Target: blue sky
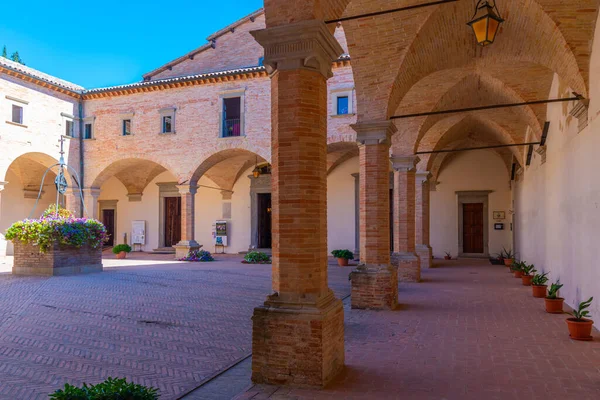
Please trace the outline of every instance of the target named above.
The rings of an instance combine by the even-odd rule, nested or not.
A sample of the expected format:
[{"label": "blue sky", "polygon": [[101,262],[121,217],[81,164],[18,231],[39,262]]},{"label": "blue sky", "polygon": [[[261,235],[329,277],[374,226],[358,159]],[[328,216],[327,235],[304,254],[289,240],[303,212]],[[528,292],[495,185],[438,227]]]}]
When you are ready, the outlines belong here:
[{"label": "blue sky", "polygon": [[100,87],[139,81],[143,74],[206,43],[206,37],[216,31],[263,6],[263,0],[221,0],[217,2],[207,1],[104,0],[100,2],[89,1],[45,0],[31,0],[24,3],[17,1],[3,2],[0,23],[0,47],[6,44],[9,55],[17,49],[26,65],[88,88]]}]

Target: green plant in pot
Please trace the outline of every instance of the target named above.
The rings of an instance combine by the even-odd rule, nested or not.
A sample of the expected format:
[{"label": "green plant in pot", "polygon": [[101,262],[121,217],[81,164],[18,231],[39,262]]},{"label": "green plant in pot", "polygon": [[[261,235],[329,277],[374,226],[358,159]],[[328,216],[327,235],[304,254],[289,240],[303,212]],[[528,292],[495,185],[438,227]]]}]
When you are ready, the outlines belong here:
[{"label": "green plant in pot", "polygon": [[563,308],[564,298],[559,297],[558,292],[563,286],[558,279],[555,283],[552,283],[550,289],[548,290],[548,294],[545,299],[545,305],[547,313],[563,313]]},{"label": "green plant in pot", "polygon": [[587,309],[591,304],[594,297],[590,297],[587,301],[581,302],[576,310],[572,313],[573,317],[566,320],[568,327],[571,339],[578,340],[591,340],[592,338],[591,334],[594,321],[587,318],[590,314]]},{"label": "green plant in pot", "polygon": [[542,298],[546,297],[548,277],[547,278],[548,272],[541,274],[535,274],[532,280],[532,285],[533,297]]},{"label": "green plant in pot", "polygon": [[340,266],[348,266],[348,262],[349,260],[354,258],[354,256],[352,252],[348,250],[333,250],[332,253],[333,257],[337,258],[338,264]]},{"label": "green plant in pot", "polygon": [[117,259],[124,259],[126,258],[126,254],[131,252],[132,251],[132,247],[127,244],[119,244],[115,246],[114,246],[112,250],[112,251],[116,256]]},{"label": "green plant in pot", "polygon": [[525,286],[530,286],[532,285],[532,281],[534,276],[537,271],[534,265],[523,262],[521,269],[522,277],[521,275],[522,283]]},{"label": "green plant in pot", "polygon": [[445,254],[444,259],[447,260],[452,260],[452,256],[450,252],[446,251]]},{"label": "green plant in pot", "polygon": [[510,269],[513,273],[515,278],[521,278],[523,274],[523,267],[527,265],[526,263],[522,262],[513,262],[513,263],[510,268]]},{"label": "green plant in pot", "polygon": [[510,249],[503,248],[501,255],[504,261],[505,266],[510,267],[512,266],[515,260],[515,253],[509,248]]}]

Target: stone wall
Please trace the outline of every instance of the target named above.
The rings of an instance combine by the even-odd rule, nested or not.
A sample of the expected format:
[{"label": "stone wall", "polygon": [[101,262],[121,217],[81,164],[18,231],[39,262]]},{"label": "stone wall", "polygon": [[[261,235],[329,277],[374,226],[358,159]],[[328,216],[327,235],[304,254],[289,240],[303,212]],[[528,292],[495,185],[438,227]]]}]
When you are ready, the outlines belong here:
[{"label": "stone wall", "polygon": [[86,246],[80,248],[72,247],[62,247],[56,244],[45,253],[41,253],[38,246],[17,241],[14,244],[14,255],[13,274],[18,275],[33,275],[46,276],[69,275],[99,272],[103,270],[102,261],[102,247],[96,249]]}]

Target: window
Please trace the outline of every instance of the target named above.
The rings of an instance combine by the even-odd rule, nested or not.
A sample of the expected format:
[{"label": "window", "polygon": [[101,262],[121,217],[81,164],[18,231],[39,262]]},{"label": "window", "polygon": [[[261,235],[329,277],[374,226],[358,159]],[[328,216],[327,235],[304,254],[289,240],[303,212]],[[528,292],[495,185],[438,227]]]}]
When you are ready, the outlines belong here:
[{"label": "window", "polygon": [[90,123],[86,123],[84,127],[84,139],[92,139],[93,131],[92,124]]},{"label": "window", "polygon": [[242,105],[241,97],[231,97],[227,98],[223,98],[223,106],[222,113],[223,117],[222,126],[222,137],[234,137],[241,136],[241,103]]},{"label": "window", "polygon": [[348,96],[340,96],[338,97],[337,98],[337,115],[342,115],[349,114],[349,100]]},{"label": "window", "polygon": [[65,125],[65,135],[69,137],[74,137],[74,130],[73,132],[74,125],[72,120],[66,120]]},{"label": "window", "polygon": [[15,123],[19,124],[23,124],[23,107],[13,104],[12,107],[12,122]]},{"label": "window", "polygon": [[169,108],[164,108],[159,111],[161,118],[161,126],[160,130],[161,134],[172,134],[176,133],[175,116],[176,108],[171,107]]},{"label": "window", "polygon": [[162,133],[172,133],[172,117],[170,116],[163,116],[162,131]]},{"label": "window", "polygon": [[261,66],[265,65],[264,64],[264,57],[260,57],[258,61],[258,65]]},{"label": "window", "polygon": [[131,119],[124,119],[122,122],[122,135],[125,136],[131,135]]}]

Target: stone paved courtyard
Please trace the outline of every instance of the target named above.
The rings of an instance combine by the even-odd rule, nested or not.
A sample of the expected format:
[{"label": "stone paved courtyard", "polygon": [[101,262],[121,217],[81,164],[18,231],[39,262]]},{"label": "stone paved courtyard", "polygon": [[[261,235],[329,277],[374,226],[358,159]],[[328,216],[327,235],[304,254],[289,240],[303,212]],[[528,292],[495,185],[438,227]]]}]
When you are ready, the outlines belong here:
[{"label": "stone paved courtyard", "polygon": [[[44,278],[14,277],[6,273],[0,275],[0,399],[46,399],[48,394],[68,381],[74,384],[95,383],[109,377],[125,377],[160,389],[161,399],[175,399],[198,386],[203,381],[251,353],[251,317],[253,308],[264,300],[271,287],[270,265],[253,266],[240,264],[241,257],[218,256],[215,263],[180,263],[171,261],[172,256],[134,255],[128,260],[105,260],[105,273],[84,276]],[[339,297],[349,295],[348,268],[330,267],[332,286]],[[0,265],[5,270],[10,269],[8,261]]]}]

